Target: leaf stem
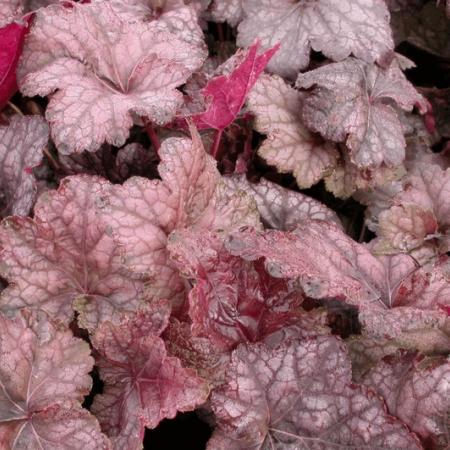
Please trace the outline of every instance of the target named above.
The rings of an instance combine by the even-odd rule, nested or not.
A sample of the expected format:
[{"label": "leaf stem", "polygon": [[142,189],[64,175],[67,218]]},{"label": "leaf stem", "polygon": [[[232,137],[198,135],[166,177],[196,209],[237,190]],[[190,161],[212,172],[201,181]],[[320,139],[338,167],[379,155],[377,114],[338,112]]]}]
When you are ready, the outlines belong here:
[{"label": "leaf stem", "polygon": [[215,134],[210,154],[217,160],[217,155],[219,150],[221,138],[223,133],[223,130],[221,129],[217,129]]},{"label": "leaf stem", "polygon": [[155,150],[158,155],[159,155],[160,141],[158,136],[153,127],[153,125],[151,121],[146,121],[145,126],[146,131]]},{"label": "leaf stem", "polygon": [[54,170],[58,171],[61,169],[60,165],[56,159],[53,156],[50,151],[46,146],[43,150],[44,155],[46,156],[49,161],[50,165],[52,166]]},{"label": "leaf stem", "polygon": [[7,102],[7,103],[9,107],[15,111],[15,112],[21,116],[24,116],[24,114],[15,104],[10,101]]}]

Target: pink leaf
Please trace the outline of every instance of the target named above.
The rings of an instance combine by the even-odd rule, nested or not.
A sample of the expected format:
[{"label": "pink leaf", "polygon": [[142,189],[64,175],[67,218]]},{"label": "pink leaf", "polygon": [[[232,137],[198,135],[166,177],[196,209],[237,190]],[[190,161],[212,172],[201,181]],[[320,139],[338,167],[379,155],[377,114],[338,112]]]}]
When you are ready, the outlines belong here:
[{"label": "pink leaf", "polygon": [[[387,357],[368,373],[363,382],[383,397],[386,403],[389,413],[397,417],[422,438],[434,441],[437,449],[439,439],[449,438],[446,428],[447,416],[450,409],[450,361],[446,358],[432,358],[426,359],[414,358],[414,356],[400,353],[395,356]],[[450,444],[447,439],[446,445]]]},{"label": "pink leaf", "polygon": [[[115,449],[141,449],[144,427],[155,428],[162,419],[175,417],[178,411],[189,411],[194,409],[205,401],[209,393],[206,383],[197,376],[193,370],[183,368],[178,358],[167,356],[163,340],[158,336],[167,323],[170,307],[167,301],[152,302],[148,308],[128,317],[124,317],[118,326],[105,322],[96,332],[93,342],[100,355],[97,362],[100,369],[100,375],[105,383],[104,393],[95,398],[92,410],[100,421],[103,430],[111,437]],[[160,321],[163,313],[164,320]]]},{"label": "pink leaf", "polygon": [[247,49],[246,55],[242,57],[242,62],[232,71],[230,75],[222,75],[211,79],[202,91],[203,96],[211,101],[206,112],[191,117],[199,129],[208,128],[213,128],[219,130],[223,130],[234,121],[241,109],[248,94],[269,61],[278,49],[278,45],[274,47],[262,54],[257,56],[257,52],[260,44],[257,42]]},{"label": "pink leaf", "polygon": [[300,284],[306,295],[317,299],[335,297],[356,304],[376,296],[371,286],[366,284],[365,277],[358,264],[357,254],[358,250],[363,252],[374,260],[369,251],[344,234],[337,225],[319,221],[305,221],[300,224],[294,232],[284,232],[272,230],[262,232],[246,229],[231,233],[228,238],[227,247],[231,254],[242,257],[250,261],[254,261],[265,257],[265,266],[269,274],[277,278],[283,278],[295,280]]},{"label": "pink leaf", "polygon": [[212,389],[222,384],[225,380],[225,371],[230,359],[230,352],[219,350],[209,339],[192,335],[191,327],[190,323],[177,321],[174,317],[170,322],[163,335],[167,349],[171,355],[179,358],[184,366],[192,368],[204,379],[206,380]]},{"label": "pink leaf", "polygon": [[182,100],[182,95],[176,88],[184,83],[192,72],[200,67],[205,56],[202,51],[160,28],[157,22],[145,23],[130,23],[115,14],[108,2],[103,1],[87,4],[74,4],[69,8],[53,5],[37,13],[32,29],[28,37],[18,73],[19,85],[23,95],[48,95],[57,91],[51,98],[45,115],[50,124],[52,136],[60,152],[66,154],[87,150],[96,151],[104,141],[117,146],[123,145],[133,124],[133,114],[143,116],[158,123],[165,123],[171,119]]},{"label": "pink leaf", "polygon": [[424,351],[447,351],[450,346],[450,339],[447,334],[448,318],[442,306],[449,303],[450,294],[448,281],[450,269],[447,261],[443,260],[438,264],[425,267],[416,271],[416,265],[413,259],[406,255],[378,258],[373,255],[368,247],[357,243],[343,233],[337,226],[318,221],[301,223],[293,233],[276,231],[256,232],[252,230],[233,232],[228,238],[227,246],[230,252],[251,261],[265,258],[265,267],[271,276],[287,279],[300,284],[306,295],[319,299],[339,299],[359,307],[359,317],[365,332],[370,336],[394,339],[403,345]]},{"label": "pink leaf", "polygon": [[358,167],[371,168],[380,166],[383,162],[388,166],[396,166],[404,162],[406,143],[396,107],[410,112],[417,103],[424,113],[427,109],[426,101],[407,80],[394,61],[387,69],[382,69],[375,65],[367,64],[352,57],[342,62],[326,65],[312,71],[299,75],[296,85],[302,88],[313,88],[306,95],[301,116],[309,128],[336,142],[345,142],[351,152],[351,159]]},{"label": "pink leaf", "polygon": [[351,383],[351,365],[343,344],[335,338],[327,336],[284,344],[276,348],[269,348],[263,344],[243,345],[233,352],[231,363],[227,372],[227,383],[212,394],[211,403],[217,422],[217,427],[208,445],[208,450],[225,450],[279,448],[314,448],[326,450],[339,447],[349,449],[421,449],[418,439],[399,421],[386,413],[384,403],[367,388]]},{"label": "pink leaf", "polygon": [[48,127],[45,121],[39,116],[30,116],[24,117],[14,116],[8,126],[0,126],[0,217],[12,214],[27,215],[32,207],[37,189],[36,182],[31,169],[41,163],[43,155],[42,151],[48,143]]},{"label": "pink leaf", "polygon": [[2,109],[8,101],[17,90],[16,75],[16,68],[21,54],[25,36],[28,30],[28,24],[9,23],[2,28],[0,28],[0,109]]},{"label": "pink leaf", "polygon": [[294,2],[290,0],[247,0],[243,2],[244,20],[239,24],[237,42],[239,46],[248,46],[257,38],[261,40],[263,48],[268,48],[279,42],[281,43],[280,50],[268,66],[269,70],[286,77],[294,78],[300,69],[306,68],[309,63],[311,50],[319,51],[329,58],[339,62],[352,54],[358,58],[368,62],[381,61],[385,54],[393,50],[394,45],[389,24],[389,13],[383,0],[375,0],[368,2],[364,0],[341,0],[337,3],[333,0],[317,0],[313,2]]},{"label": "pink leaf", "polygon": [[208,337],[219,349],[228,350],[243,342],[255,342],[280,329],[298,321],[301,315],[299,307],[303,299],[300,292],[283,280],[272,278],[265,270],[261,262],[252,263],[231,255],[224,247],[222,237],[216,234],[200,232],[196,233],[187,230],[177,232],[171,235],[168,248],[180,271],[196,282],[189,294],[189,312],[192,322],[192,332],[194,336]]},{"label": "pink leaf", "polygon": [[329,169],[335,166],[338,155],[335,147],[332,143],[326,142],[317,135],[312,134],[305,126],[300,114],[303,102],[303,94],[288,85],[281,77],[262,75],[249,95],[248,108],[256,117],[254,128],[258,131],[268,136],[259,149],[258,154],[269,164],[274,166],[282,173],[293,173],[300,188],[308,188],[322,179]]},{"label": "pink leaf", "polygon": [[209,8],[213,19],[218,22],[226,22],[233,27],[237,25],[242,20],[244,16],[243,5],[243,0],[213,0],[212,4]]},{"label": "pink leaf", "polygon": [[266,227],[286,231],[292,231],[302,222],[306,220],[321,220],[335,223],[341,225],[336,213],[316,200],[301,193],[283,187],[265,179],[261,179],[259,183],[250,183],[245,176],[234,176],[224,180],[231,186],[241,189],[249,194],[255,199],[262,221]]},{"label": "pink leaf", "polygon": [[158,169],[162,180],[152,180],[136,177],[130,178],[121,186],[111,186],[101,206],[103,217],[112,227],[114,239],[119,243],[123,252],[126,265],[135,273],[146,279],[154,296],[173,300],[176,308],[183,300],[184,284],[173,264],[169,261],[166,246],[167,237],[174,229],[192,226],[202,229],[228,229],[247,224],[258,225],[258,216],[251,198],[240,192],[235,193],[220,182],[220,175],[212,158],[205,153],[200,137],[192,127],[192,140],[185,138],[171,138],[164,141],[159,151],[161,162]]},{"label": "pink leaf", "polygon": [[78,319],[80,326],[93,330],[99,322],[106,320],[114,321],[122,311],[134,311],[144,299],[144,284],[132,278],[124,270],[117,246],[106,233],[107,228],[96,212],[95,204],[105,190],[105,181],[99,178],[86,176],[65,178],[58,191],[49,191],[41,195],[36,204],[34,219],[11,217],[4,220],[0,231],[2,275],[12,283],[2,294],[1,310],[12,312],[25,307],[35,310],[44,310],[52,317],[69,323],[73,316],[73,308],[79,313]]},{"label": "pink leaf", "polygon": [[393,200],[393,206],[380,214],[377,231],[382,239],[378,248],[387,252],[408,252],[429,243],[434,246],[439,253],[444,253],[450,249],[450,205],[448,200],[450,192],[450,169],[444,170],[437,165],[426,163],[417,163],[415,167],[403,181],[403,191],[397,194]]},{"label": "pink leaf", "polygon": [[450,322],[443,307],[450,305],[450,265],[447,258],[442,258],[434,263],[419,268],[415,267],[414,260],[406,255],[399,255],[379,257],[377,262],[366,260],[367,274],[367,282],[375,287],[379,286],[382,293],[378,301],[361,305],[360,320],[368,334],[375,338],[387,338],[394,339],[399,346],[415,349],[428,353],[439,352],[447,352],[450,348],[450,337],[448,333]]},{"label": "pink leaf", "polygon": [[2,388],[0,395],[0,447],[21,450],[36,448],[45,448],[51,450],[58,450],[64,447],[94,449],[109,449],[108,441],[100,432],[99,425],[93,416],[81,408],[81,401],[90,390],[92,381],[89,375],[94,363],[88,344],[79,339],[73,337],[71,332],[57,328],[45,317],[41,317],[40,321],[21,315],[13,321],[0,316],[0,384]]},{"label": "pink leaf", "polygon": [[67,0],[2,0],[1,8],[0,13],[0,28],[14,21],[17,23],[22,20],[25,14],[47,6],[54,3],[67,3]]},{"label": "pink leaf", "polygon": [[[198,23],[197,13],[194,6],[188,4],[183,0],[110,0],[109,4],[114,11],[128,22],[144,21],[145,22],[156,21],[160,29],[174,34],[182,40],[192,45],[192,49],[195,49],[198,54],[193,54],[192,57],[199,57],[203,58],[206,51],[204,40],[203,32]],[[104,0],[94,0],[101,2]]]}]

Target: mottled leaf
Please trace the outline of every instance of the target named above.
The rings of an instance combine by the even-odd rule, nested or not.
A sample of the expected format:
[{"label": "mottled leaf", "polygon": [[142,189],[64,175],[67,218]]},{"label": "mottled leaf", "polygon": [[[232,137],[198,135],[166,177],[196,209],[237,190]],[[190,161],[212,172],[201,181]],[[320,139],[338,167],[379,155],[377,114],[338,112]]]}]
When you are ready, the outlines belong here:
[{"label": "mottled leaf", "polygon": [[111,238],[106,234],[107,226],[97,214],[95,204],[104,191],[106,181],[95,177],[81,176],[66,178],[57,191],[49,191],[39,196],[34,213],[34,220],[15,216],[4,220],[0,229],[2,275],[12,283],[1,294],[0,309],[10,314],[25,307],[35,310],[43,310],[56,319],[69,323],[73,316],[73,309],[77,311],[79,324],[91,330],[104,320],[114,321],[122,311],[134,311],[143,300],[144,292],[143,283],[130,277],[122,265],[119,250]]},{"label": "mottled leaf", "polygon": [[192,321],[191,329],[194,336],[208,337],[220,350],[230,350],[240,343],[261,341],[268,335],[299,320],[300,314],[299,306],[303,299],[299,290],[284,280],[273,278],[266,272],[261,261],[249,262],[232,255],[225,249],[222,236],[214,233],[196,232],[186,230],[173,233],[169,239],[168,248],[172,259],[183,274],[194,282],[194,288],[189,291],[189,315]]},{"label": "mottled leaf", "polygon": [[[188,1],[180,0],[110,0],[108,3],[115,12],[130,22],[142,21],[149,22],[154,20],[158,22],[158,27],[174,34],[182,40],[192,45],[192,50],[197,52],[191,58],[204,58],[206,50],[203,33],[198,23],[196,10],[194,5],[190,5]],[[101,2],[104,0],[95,0]]]},{"label": "mottled leaf", "polygon": [[407,252],[422,246],[427,243],[431,244],[441,253],[447,252],[450,247],[450,204],[448,200],[450,193],[450,169],[444,170],[437,165],[426,163],[416,163],[415,167],[403,181],[403,190],[392,199],[393,206],[379,215],[377,232],[382,239],[379,245],[380,251],[391,252]]},{"label": "mottled leaf", "polygon": [[35,180],[31,169],[41,163],[43,155],[42,151],[48,143],[48,126],[42,118],[37,116],[29,116],[25,117],[13,116],[8,126],[0,126],[0,218],[12,214],[27,215],[32,207],[37,189]]},{"label": "mottled leaf", "polygon": [[79,339],[73,337],[70,331],[57,328],[44,315],[37,321],[22,314],[13,321],[0,315],[0,387],[0,448],[19,450],[34,449],[58,450],[64,448],[107,449],[109,445],[107,440],[100,432],[99,425],[93,416],[86,410],[81,409],[81,401],[90,390],[92,381],[89,375],[94,363],[88,344]]},{"label": "mottled leaf", "polygon": [[367,333],[376,338],[392,338],[399,346],[419,350],[423,352],[446,352],[450,347],[450,335],[447,330],[449,323],[445,309],[450,303],[450,266],[447,259],[443,258],[435,263],[417,268],[412,258],[406,255],[399,254],[391,256],[383,256],[378,258],[378,265],[366,260],[365,265],[371,269],[367,271],[367,281],[374,286],[380,286],[382,294],[378,302],[374,302],[362,306],[360,313],[360,319]]},{"label": "mottled leaf", "polygon": [[262,179],[257,183],[250,183],[244,175],[225,178],[225,182],[236,189],[241,189],[249,194],[255,199],[261,219],[266,227],[286,231],[292,231],[303,221],[312,219],[334,222],[340,226],[340,222],[335,212],[316,200],[301,193],[283,187],[266,179]]},{"label": "mottled leaf", "polygon": [[365,281],[366,274],[359,268],[358,251],[370,258],[375,259],[365,247],[355,242],[342,232],[341,228],[335,224],[318,221],[303,221],[294,232],[284,232],[273,230],[260,232],[250,229],[245,229],[231,233],[227,240],[227,247],[231,253],[252,261],[264,258],[266,268],[269,274],[277,278],[292,279],[299,283],[307,296],[318,299],[335,297],[355,304],[370,299],[377,298],[378,294]]},{"label": "mottled leaf", "polygon": [[310,448],[327,450],[336,448],[355,449],[422,449],[417,439],[401,422],[388,415],[383,402],[369,390],[351,382],[351,365],[343,343],[333,337],[321,337],[283,345],[273,350],[262,344],[243,345],[233,352],[231,364],[227,372],[227,383],[212,394],[211,403],[217,422],[217,427],[208,445],[208,450],[267,449],[291,449]]},{"label": "mottled leaf", "polygon": [[267,49],[280,41],[281,49],[269,65],[270,70],[283,76],[294,78],[300,70],[308,66],[311,50],[319,51],[332,60],[340,61],[352,54],[358,58],[368,62],[380,61],[386,53],[392,51],[394,46],[389,25],[389,13],[383,0],[342,0],[338,2],[331,0],[301,1],[284,0],[248,0],[243,3],[245,17],[238,27],[238,46],[248,46],[257,38],[261,40],[263,47]]},{"label": "mottled leaf", "polygon": [[185,138],[170,138],[164,141],[159,151],[161,162],[159,166],[160,180],[150,180],[138,177],[129,178],[122,186],[111,186],[101,205],[102,214],[111,226],[114,238],[121,246],[126,264],[134,272],[147,279],[154,295],[160,298],[168,298],[174,300],[174,306],[179,306],[183,299],[184,285],[176,269],[169,260],[166,248],[167,236],[175,229],[194,225],[199,228],[225,229],[247,224],[256,224],[258,219],[256,208],[251,200],[242,193],[233,194],[220,183],[220,175],[215,166],[214,160],[205,153],[200,137],[192,127],[192,140]]},{"label": "mottled leaf", "polygon": [[443,448],[436,445],[440,438],[444,438],[446,417],[450,409],[450,361],[446,358],[435,358],[423,359],[400,353],[395,356],[387,357],[371,370],[365,378],[364,383],[382,396],[386,403],[389,413],[399,418],[413,431],[419,435],[422,439],[435,442],[435,448]]},{"label": "mottled leaf", "polygon": [[423,98],[407,80],[394,61],[387,69],[352,58],[345,61],[326,65],[304,74],[300,74],[297,80],[297,86],[301,88],[312,88],[306,95],[302,110],[302,118],[309,128],[336,142],[345,142],[351,152],[352,161],[359,167],[378,167],[383,163],[389,166],[397,166],[404,161],[406,144],[396,107],[410,112],[416,104],[425,113],[427,105]]},{"label": "mottled leaf", "polygon": [[303,95],[291,87],[281,78],[273,76],[262,76],[249,95],[248,108],[256,117],[255,128],[258,132],[269,135],[258,150],[258,154],[269,164],[274,166],[281,172],[292,172],[300,188],[306,188],[316,183],[336,164],[337,152],[333,144],[325,142],[318,136],[311,133],[304,125],[300,116],[303,100]]},{"label": "mottled leaf", "polygon": [[243,0],[214,0],[210,8],[210,12],[213,19],[218,22],[226,22],[233,27],[237,25],[242,20],[244,16],[243,5]]},{"label": "mottled leaf", "polygon": [[155,428],[162,419],[175,417],[178,411],[187,411],[192,410],[205,401],[209,393],[206,383],[198,377],[192,369],[183,368],[178,358],[167,356],[164,341],[158,336],[167,324],[170,308],[168,301],[154,301],[148,308],[128,317],[124,317],[118,326],[107,322],[101,325],[94,336],[93,343],[99,354],[97,361],[100,371],[100,376],[105,384],[103,393],[95,398],[92,410],[99,420],[102,428],[112,440],[115,449],[141,449],[144,427]]},{"label": "mottled leaf", "polygon": [[129,23],[114,13],[107,1],[87,4],[73,4],[70,8],[54,5],[38,12],[28,37],[18,71],[19,87],[24,95],[48,95],[56,91],[52,96],[46,111],[46,117],[50,124],[53,140],[62,154],[69,154],[85,150],[96,151],[104,141],[117,146],[123,145],[133,124],[133,114],[143,116],[158,123],[164,123],[170,120],[181,103],[182,95],[176,88],[184,83],[192,72],[201,66],[203,58],[194,46],[183,41],[173,34],[160,29],[157,22],[145,23]]}]

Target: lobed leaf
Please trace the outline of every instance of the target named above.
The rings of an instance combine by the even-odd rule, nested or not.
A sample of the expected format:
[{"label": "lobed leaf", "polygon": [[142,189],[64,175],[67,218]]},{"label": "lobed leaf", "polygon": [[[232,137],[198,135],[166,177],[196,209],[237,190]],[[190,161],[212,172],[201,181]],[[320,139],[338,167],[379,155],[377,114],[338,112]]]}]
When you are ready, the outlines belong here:
[{"label": "lobed leaf", "polygon": [[269,65],[269,70],[287,78],[294,78],[300,70],[306,68],[309,63],[311,50],[322,52],[327,57],[336,61],[343,60],[351,54],[366,62],[381,61],[386,54],[393,50],[394,46],[389,23],[389,13],[383,0],[344,0],[337,3],[332,0],[303,1],[299,2],[288,0],[248,0],[243,2],[244,18],[238,28],[237,42],[239,46],[248,46],[257,38],[261,40],[263,48],[269,48],[279,42],[281,45],[280,50]]},{"label": "lobed leaf", "polygon": [[281,345],[277,349],[269,348],[263,344],[243,345],[233,352],[231,363],[227,372],[227,383],[212,393],[211,404],[218,423],[208,446],[208,450],[235,449],[307,448],[328,449],[336,448],[357,449],[422,449],[417,439],[402,423],[387,414],[383,402],[369,390],[351,382],[351,366],[343,344],[335,338],[329,336]]},{"label": "lobed leaf", "polygon": [[11,314],[22,308],[45,311],[52,317],[67,324],[72,320],[75,310],[78,314],[78,323],[91,331],[103,320],[115,321],[122,311],[134,311],[144,300],[145,290],[142,282],[130,276],[123,267],[119,250],[111,237],[106,234],[107,226],[96,213],[96,203],[105,191],[106,181],[100,178],[85,176],[66,177],[57,191],[48,191],[40,196],[35,207],[34,219],[13,216],[4,220],[0,229],[2,275],[12,283],[2,293],[0,300],[0,309],[4,312]]}]

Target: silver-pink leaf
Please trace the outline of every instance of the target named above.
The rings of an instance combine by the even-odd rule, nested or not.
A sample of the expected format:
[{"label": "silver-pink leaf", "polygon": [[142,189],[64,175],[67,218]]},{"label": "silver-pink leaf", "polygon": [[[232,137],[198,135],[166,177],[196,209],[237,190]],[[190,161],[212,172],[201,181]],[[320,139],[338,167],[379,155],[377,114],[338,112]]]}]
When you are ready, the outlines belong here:
[{"label": "silver-pink leaf", "polygon": [[243,345],[233,352],[231,363],[227,372],[227,383],[212,393],[211,403],[217,422],[217,427],[208,445],[208,450],[231,450],[250,449],[255,450],[311,448],[323,450],[338,448],[353,449],[375,449],[418,450],[422,448],[417,438],[400,422],[387,413],[383,402],[371,391],[362,386],[353,384],[351,380],[351,365],[343,343],[334,337],[326,336],[294,342],[271,349],[263,344]]},{"label": "silver-pink leaf", "polygon": [[42,161],[43,151],[48,141],[48,126],[42,118],[37,116],[28,116],[24,117],[14,116],[8,126],[0,126],[0,218],[12,214],[27,215],[32,207],[37,190],[36,181],[32,173],[32,168],[36,166]]},{"label": "silver-pink leaf", "polygon": [[45,96],[53,93],[46,111],[46,117],[50,124],[52,137],[61,153],[68,154],[85,150],[96,151],[104,141],[119,147],[123,145],[133,124],[133,114],[143,116],[158,123],[165,123],[171,119],[182,102],[182,94],[176,88],[184,83],[192,72],[201,66],[206,55],[173,34],[161,29],[157,22],[145,23],[129,23],[114,12],[107,1],[86,4],[75,3],[69,8],[53,5],[37,13],[31,30],[27,39],[18,70],[18,84],[23,94]]},{"label": "silver-pink leaf", "polygon": [[389,24],[389,12],[383,0],[341,0],[337,2],[333,0],[298,1],[288,0],[248,0],[243,3],[245,18],[239,25],[237,41],[239,46],[250,46],[256,38],[261,40],[263,47],[267,49],[280,42],[281,48],[268,67],[272,71],[286,77],[294,78],[300,70],[308,66],[311,50],[320,51],[331,60],[340,61],[352,54],[358,58],[368,62],[381,61],[384,55],[393,50],[394,45]]},{"label": "silver-pink leaf", "polygon": [[345,142],[351,152],[352,161],[359,167],[369,168],[378,167],[383,163],[389,166],[397,166],[404,161],[406,144],[396,107],[409,111],[417,104],[423,113],[427,110],[426,101],[406,78],[395,62],[386,69],[352,58],[341,62],[326,65],[312,71],[299,75],[296,85],[301,88],[313,88],[307,93],[303,104],[302,117],[309,128],[336,142]]},{"label": "silver-pink leaf", "polygon": [[87,450],[110,449],[108,440],[101,433],[98,423],[88,411],[81,408],[81,400],[90,392],[92,381],[88,373],[92,370],[94,361],[90,354],[89,344],[75,337],[67,329],[55,327],[47,317],[42,316],[37,320],[24,314],[13,320],[0,316],[0,387],[0,447],[6,449],[22,450],[35,449],[58,450],[62,448],[83,448]]},{"label": "silver-pink leaf", "polygon": [[35,207],[34,219],[13,216],[4,220],[0,229],[2,274],[11,284],[1,293],[0,308],[3,312],[13,313],[25,307],[35,310],[43,310],[56,319],[69,323],[73,317],[74,309],[78,312],[79,325],[93,330],[98,323],[107,320],[114,321],[121,311],[134,311],[144,299],[144,286],[142,282],[131,277],[123,268],[119,250],[111,237],[106,234],[107,226],[96,212],[96,204],[104,191],[106,180],[85,175],[65,178],[58,191],[48,191],[40,196]]}]

